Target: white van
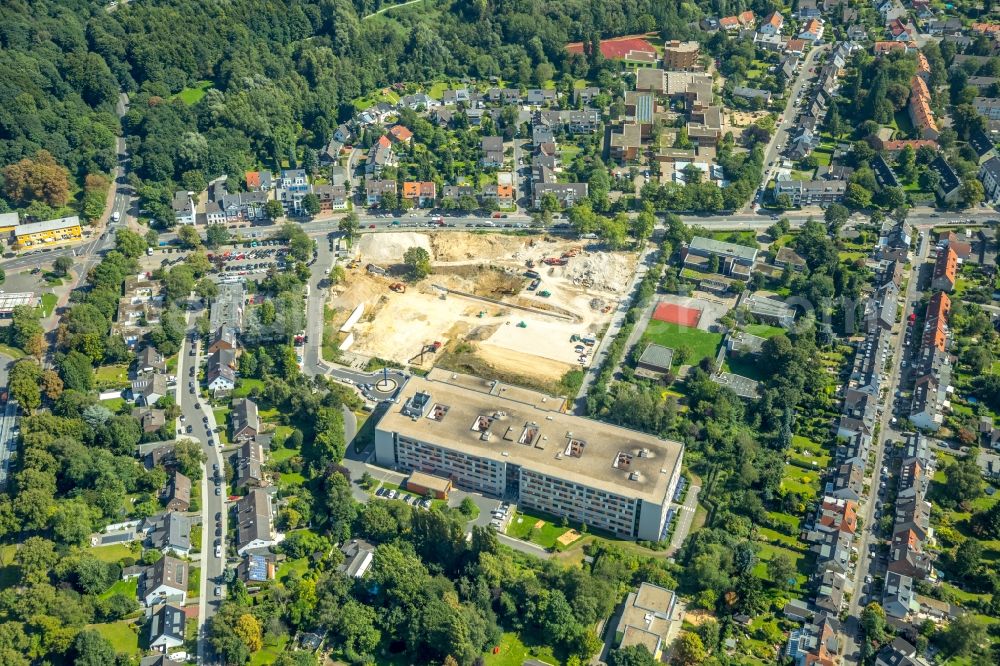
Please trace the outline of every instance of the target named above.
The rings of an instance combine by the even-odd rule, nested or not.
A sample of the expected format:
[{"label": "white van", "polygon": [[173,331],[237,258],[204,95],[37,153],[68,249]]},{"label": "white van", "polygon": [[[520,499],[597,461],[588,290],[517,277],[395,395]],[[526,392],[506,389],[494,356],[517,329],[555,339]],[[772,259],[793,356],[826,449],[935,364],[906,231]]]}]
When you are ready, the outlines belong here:
[{"label": "white van", "polygon": [[222,557],[222,547],[221,545],[217,545],[216,547],[215,545],[215,557],[218,559]]}]

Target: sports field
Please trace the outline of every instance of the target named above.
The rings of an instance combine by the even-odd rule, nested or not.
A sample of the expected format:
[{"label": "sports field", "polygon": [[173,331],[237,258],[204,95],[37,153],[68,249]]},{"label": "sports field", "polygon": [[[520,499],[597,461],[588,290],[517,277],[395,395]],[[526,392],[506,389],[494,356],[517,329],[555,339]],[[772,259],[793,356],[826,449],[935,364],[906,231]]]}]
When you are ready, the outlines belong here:
[{"label": "sports field", "polygon": [[653,319],[649,323],[642,337],[641,349],[645,347],[645,343],[652,342],[675,350],[675,360],[677,357],[676,352],[682,349],[687,349],[687,357],[683,359],[682,365],[695,365],[704,358],[714,358],[723,339],[722,334],[705,331],[699,329],[661,321]]}]

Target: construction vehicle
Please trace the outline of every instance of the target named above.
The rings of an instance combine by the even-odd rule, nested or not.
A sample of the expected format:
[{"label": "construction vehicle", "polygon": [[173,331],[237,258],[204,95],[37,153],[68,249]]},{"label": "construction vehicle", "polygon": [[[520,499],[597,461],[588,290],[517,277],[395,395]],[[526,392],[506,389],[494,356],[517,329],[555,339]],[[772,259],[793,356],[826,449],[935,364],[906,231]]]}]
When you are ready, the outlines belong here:
[{"label": "construction vehicle", "polygon": [[570,340],[571,343],[576,342],[580,340],[580,335],[576,334],[572,334]]},{"label": "construction vehicle", "polygon": [[543,263],[550,266],[565,266],[569,261],[565,258],[548,257],[548,258],[543,259]]},{"label": "construction vehicle", "polygon": [[522,321],[520,321],[517,325],[518,328],[527,328],[527,326],[526,322]]},{"label": "construction vehicle", "polygon": [[478,318],[484,318],[487,312],[482,310],[478,312],[477,317]]},{"label": "construction vehicle", "polygon": [[537,289],[541,282],[539,278],[536,278],[529,284],[528,289],[529,291],[533,291]]},{"label": "construction vehicle", "polygon": [[442,342],[436,341],[435,342],[425,345],[421,348],[420,352],[409,360],[408,363],[411,364],[421,365],[426,354],[436,354],[442,346]]},{"label": "construction vehicle", "polygon": [[529,278],[535,279],[536,278],[540,278],[540,274],[536,271],[532,270],[527,270],[529,271],[525,271],[524,275]]},{"label": "construction vehicle", "polygon": [[389,288],[391,291],[399,293],[406,293],[406,285],[400,282],[397,282],[390,285]]},{"label": "construction vehicle", "polygon": [[543,290],[536,293],[542,297],[547,298],[551,296],[551,293],[547,290]]}]

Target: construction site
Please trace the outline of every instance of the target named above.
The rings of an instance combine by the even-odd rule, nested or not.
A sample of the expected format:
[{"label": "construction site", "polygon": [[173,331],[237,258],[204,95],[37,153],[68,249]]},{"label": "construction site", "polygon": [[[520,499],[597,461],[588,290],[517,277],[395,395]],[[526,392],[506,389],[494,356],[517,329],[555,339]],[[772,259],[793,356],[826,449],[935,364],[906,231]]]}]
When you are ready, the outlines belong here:
[{"label": "construction site", "polygon": [[[355,247],[355,256],[346,266],[346,279],[331,290],[330,301],[343,352],[360,357],[376,357],[423,369],[437,367],[553,390],[568,371],[587,367],[591,362],[596,344],[625,295],[635,269],[636,254],[588,249],[587,244],[551,236],[453,232],[445,233],[400,232],[364,235]],[[411,247],[423,247],[431,257],[432,274],[416,282],[406,282],[402,255]]]}]

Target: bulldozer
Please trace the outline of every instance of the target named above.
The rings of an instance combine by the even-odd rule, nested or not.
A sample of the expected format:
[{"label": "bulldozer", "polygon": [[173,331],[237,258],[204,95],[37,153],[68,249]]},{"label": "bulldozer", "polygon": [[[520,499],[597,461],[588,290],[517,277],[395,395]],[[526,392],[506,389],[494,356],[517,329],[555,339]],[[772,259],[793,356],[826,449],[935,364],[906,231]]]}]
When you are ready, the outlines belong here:
[{"label": "bulldozer", "polygon": [[397,282],[390,285],[389,287],[391,291],[399,293],[406,293],[406,285],[400,282]]}]

